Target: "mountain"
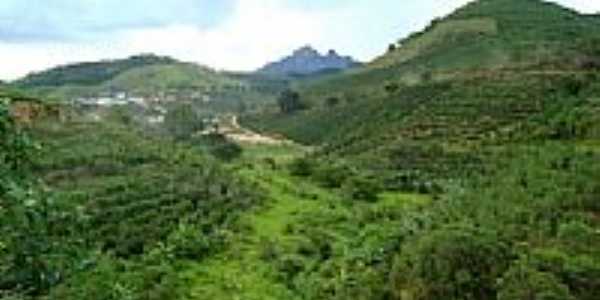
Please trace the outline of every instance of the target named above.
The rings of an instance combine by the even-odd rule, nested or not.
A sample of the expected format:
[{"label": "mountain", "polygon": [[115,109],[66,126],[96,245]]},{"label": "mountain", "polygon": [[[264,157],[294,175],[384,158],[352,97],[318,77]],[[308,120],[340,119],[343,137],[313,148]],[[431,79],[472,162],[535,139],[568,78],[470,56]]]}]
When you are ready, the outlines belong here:
[{"label": "mountain", "polygon": [[472,2],[443,18],[435,20],[423,30],[412,34],[390,45],[390,50],[366,65],[313,84],[306,91],[311,100],[322,101],[332,94],[348,94],[358,97],[364,93],[385,95],[382,85],[389,83],[404,85],[415,85],[427,80],[441,81],[459,77],[467,77],[491,71],[504,70],[533,69],[540,70],[597,68],[600,64],[600,47],[598,41],[600,22],[600,17],[593,15],[583,15],[553,3],[537,0],[480,0]]},{"label": "mountain", "polygon": [[[324,145],[325,153],[348,158],[378,170],[414,167],[419,162],[449,158],[459,165],[473,157],[462,157],[470,148],[485,144],[532,139],[559,138],[567,135],[582,138],[597,136],[599,131],[595,93],[600,87],[596,79],[600,60],[600,21],[597,16],[583,15],[555,4],[537,0],[481,0],[475,1],[444,18],[436,20],[424,30],[401,40],[385,54],[364,66],[299,86],[300,97],[310,109],[287,115],[279,113],[264,114],[242,118],[242,123],[257,130],[277,133],[307,144]],[[461,151],[430,156],[432,151],[438,147]],[[440,161],[438,167],[459,170]]]},{"label": "mountain", "polygon": [[340,56],[334,50],[330,50],[326,55],[322,55],[316,50],[308,45],[293,52],[291,56],[286,57],[279,61],[270,63],[258,70],[258,73],[262,73],[276,75],[308,75],[337,70],[343,70],[355,67],[361,64],[348,56]]}]

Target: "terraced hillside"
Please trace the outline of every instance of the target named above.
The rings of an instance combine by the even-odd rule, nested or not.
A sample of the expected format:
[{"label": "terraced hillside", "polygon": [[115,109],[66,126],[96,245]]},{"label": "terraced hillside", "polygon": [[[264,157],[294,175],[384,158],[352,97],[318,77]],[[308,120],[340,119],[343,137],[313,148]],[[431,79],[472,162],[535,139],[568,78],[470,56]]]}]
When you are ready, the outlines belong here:
[{"label": "terraced hillside", "polygon": [[598,43],[600,20],[596,15],[583,15],[555,4],[539,0],[479,0],[471,3],[444,18],[435,20],[423,31],[415,33],[392,44],[389,51],[364,67],[310,85],[305,90],[306,100],[320,106],[330,96],[348,99],[359,99],[385,95],[384,85],[412,85],[433,80],[437,81],[497,70],[568,70],[586,68],[595,68],[600,65]]},{"label": "terraced hillside", "polygon": [[[497,145],[531,140],[598,138],[597,113],[599,89],[594,62],[600,59],[599,54],[581,45],[594,45],[595,36],[600,30],[596,17],[581,15],[553,4],[535,0],[522,1],[506,0],[478,0],[434,23],[424,31],[401,41],[401,45],[358,71],[300,87],[300,98],[311,108],[291,114],[278,113],[250,115],[241,119],[243,124],[258,130],[277,133],[306,144],[324,145],[322,153],[349,158],[373,169],[418,169],[421,160],[430,170],[433,165],[455,171],[454,165],[479,160],[472,154],[484,145]],[[427,164],[431,160],[442,159],[451,158],[450,164]],[[551,53],[540,60],[534,60],[541,48]]]},{"label": "terraced hillside", "polygon": [[229,232],[236,230],[234,225],[241,214],[260,203],[260,192],[249,182],[227,171],[215,160],[202,152],[166,139],[146,135],[138,129],[111,122],[91,123],[57,119],[55,115],[33,114],[27,122],[20,122],[21,112],[13,108],[29,100],[32,105],[45,106],[45,101],[23,96],[16,99],[3,94],[0,98],[0,158],[2,162],[0,169],[0,246],[0,298],[12,297],[13,292],[29,299],[107,299],[121,293],[132,293],[145,298],[168,299],[175,296],[177,271],[183,260],[200,260],[221,251],[227,243]]}]

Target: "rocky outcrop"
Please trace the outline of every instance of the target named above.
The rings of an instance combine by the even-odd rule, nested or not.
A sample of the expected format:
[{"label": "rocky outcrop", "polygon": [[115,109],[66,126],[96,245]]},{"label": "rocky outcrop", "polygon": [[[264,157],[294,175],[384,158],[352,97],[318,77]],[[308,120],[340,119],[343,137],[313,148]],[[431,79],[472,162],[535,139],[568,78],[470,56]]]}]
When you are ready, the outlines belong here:
[{"label": "rocky outcrop", "polygon": [[340,56],[334,50],[330,50],[326,55],[322,55],[316,50],[308,45],[293,52],[291,56],[286,57],[279,61],[268,64],[259,70],[257,71],[260,73],[278,75],[308,75],[333,70],[343,70],[357,66],[359,63],[349,56]]}]

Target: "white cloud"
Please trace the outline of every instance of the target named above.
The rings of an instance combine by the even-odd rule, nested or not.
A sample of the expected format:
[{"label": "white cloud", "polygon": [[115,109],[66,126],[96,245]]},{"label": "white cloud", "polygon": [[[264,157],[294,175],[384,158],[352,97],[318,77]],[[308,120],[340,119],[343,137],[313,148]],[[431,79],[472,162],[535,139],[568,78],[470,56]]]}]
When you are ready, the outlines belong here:
[{"label": "white cloud", "polygon": [[174,56],[183,59],[203,63],[220,69],[235,70],[252,70],[269,60],[286,54],[294,48],[317,39],[321,32],[320,28],[324,27],[323,15],[319,13],[295,10],[289,8],[280,0],[238,0],[237,4],[232,15],[220,26],[216,28],[205,30],[191,26],[183,26],[177,25],[157,29],[137,30],[124,33],[121,38],[122,42],[130,52],[142,52],[151,49],[157,53]]},{"label": "white cloud", "polygon": [[560,4],[577,10],[582,13],[596,13],[600,12],[600,1],[596,0],[553,0],[553,2],[556,2]]},{"label": "white cloud", "polygon": [[[124,57],[135,54],[151,52],[207,65],[218,69],[237,70],[253,70],[268,62],[288,54],[297,47],[310,43],[320,50],[335,49],[342,54],[352,55],[362,60],[369,60],[385,50],[388,44],[413,31],[423,28],[433,17],[444,16],[470,0],[425,0],[408,3],[396,0],[355,0],[323,9],[304,9],[288,0],[236,0],[232,11],[215,27],[209,28],[188,23],[166,25],[159,27],[121,30],[97,37],[92,43],[89,38],[83,41],[34,42],[21,44],[0,41],[0,79],[15,79],[31,71],[37,71],[61,64]],[[600,11],[600,1],[590,0],[555,0],[560,3],[587,13]]]}]

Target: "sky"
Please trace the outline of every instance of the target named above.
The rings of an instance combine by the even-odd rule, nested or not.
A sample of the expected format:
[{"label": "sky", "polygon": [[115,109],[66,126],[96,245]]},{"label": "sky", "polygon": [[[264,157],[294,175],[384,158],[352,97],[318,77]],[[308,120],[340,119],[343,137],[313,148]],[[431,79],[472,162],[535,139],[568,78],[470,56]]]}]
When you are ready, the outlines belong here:
[{"label": "sky", "polygon": [[[249,71],[259,68],[266,63],[280,58],[305,45],[311,45],[324,52],[332,48],[344,55],[350,55],[361,61],[368,61],[384,52],[389,44],[427,25],[433,18],[445,15],[471,0],[0,0],[0,80],[12,80],[33,72],[64,64],[86,61],[120,58],[142,53],[154,53],[209,66],[218,70]],[[585,13],[600,12],[600,0],[552,0]]]}]

